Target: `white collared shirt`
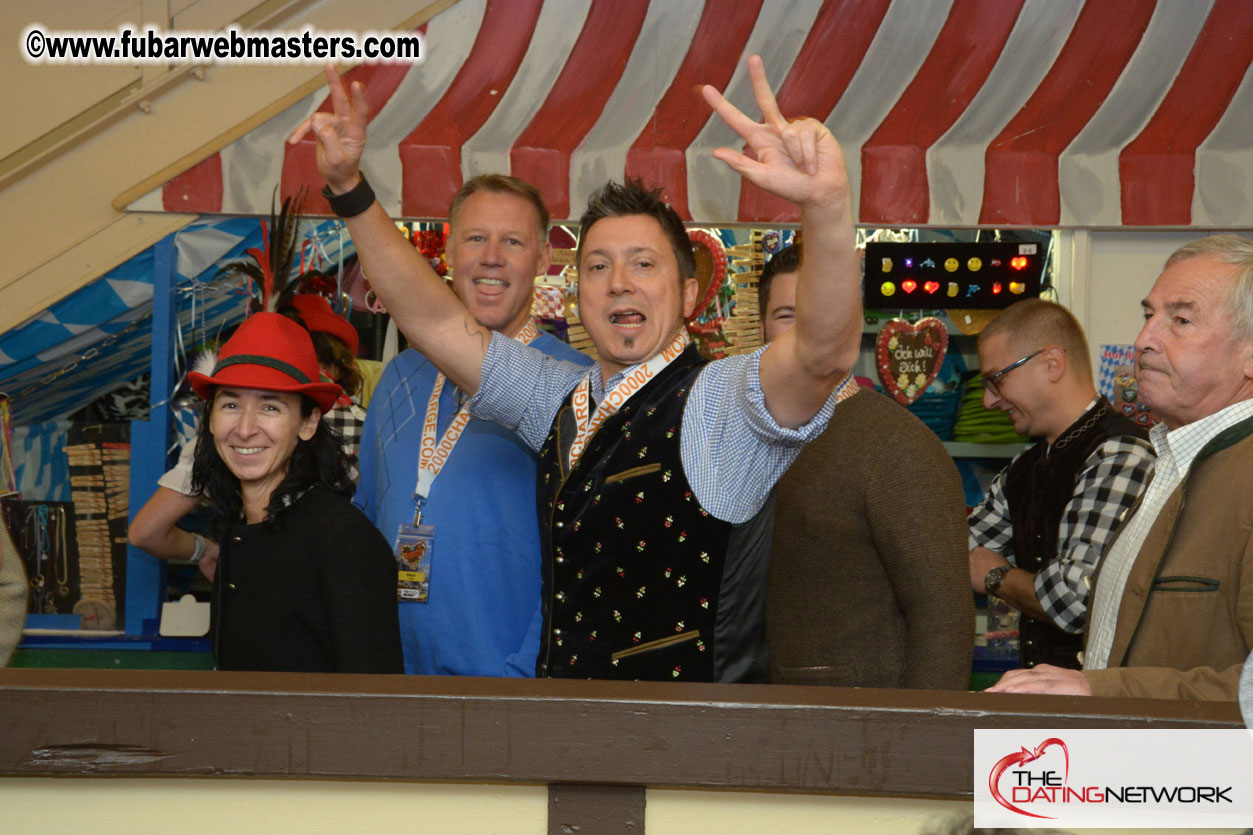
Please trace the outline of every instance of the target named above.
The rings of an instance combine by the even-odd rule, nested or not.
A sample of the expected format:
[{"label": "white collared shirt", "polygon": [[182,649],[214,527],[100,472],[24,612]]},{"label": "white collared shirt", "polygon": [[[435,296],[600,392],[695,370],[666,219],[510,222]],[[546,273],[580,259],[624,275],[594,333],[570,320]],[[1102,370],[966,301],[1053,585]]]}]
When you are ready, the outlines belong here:
[{"label": "white collared shirt", "polygon": [[1089,638],[1084,661],[1084,669],[1104,669],[1108,666],[1118,614],[1127,579],[1144,542],[1163,507],[1184,479],[1198,452],[1220,432],[1253,415],[1253,398],[1229,406],[1211,415],[1170,431],[1162,423],[1150,430],[1150,438],[1157,452],[1153,477],[1135,514],[1105,556],[1092,597]]}]

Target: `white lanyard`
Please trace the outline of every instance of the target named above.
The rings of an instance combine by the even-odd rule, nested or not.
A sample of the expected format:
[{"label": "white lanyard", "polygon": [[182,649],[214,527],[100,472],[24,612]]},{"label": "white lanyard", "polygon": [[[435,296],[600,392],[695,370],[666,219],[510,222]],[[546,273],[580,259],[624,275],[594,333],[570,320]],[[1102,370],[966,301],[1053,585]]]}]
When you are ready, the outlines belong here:
[{"label": "white lanyard", "polygon": [[[460,409],[437,444],[436,439],[440,396],[446,380],[445,374],[439,373],[436,378],[428,403],[422,432],[418,468],[418,478],[414,496],[420,500],[428,499],[432,484],[442,469],[470,420],[468,409],[464,407]],[[529,344],[539,337],[539,331],[533,321],[529,321],[514,338],[524,344]]]},{"label": "white lanyard", "polygon": [[585,447],[601,424],[610,416],[617,412],[630,398],[679,356],[692,341],[684,327],[676,335],[672,342],[659,353],[646,362],[638,366],[605,395],[594,414],[589,415],[591,372],[581,380],[573,392],[572,401],[577,432],[568,454],[569,468],[573,469]]}]

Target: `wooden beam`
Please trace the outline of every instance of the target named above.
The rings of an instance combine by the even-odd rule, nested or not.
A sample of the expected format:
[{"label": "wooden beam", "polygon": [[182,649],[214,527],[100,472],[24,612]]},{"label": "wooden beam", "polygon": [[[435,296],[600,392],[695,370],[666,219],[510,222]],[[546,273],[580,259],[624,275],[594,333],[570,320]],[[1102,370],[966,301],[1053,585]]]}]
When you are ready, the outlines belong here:
[{"label": "wooden beam", "polygon": [[973,729],[978,728],[1241,728],[1235,703],[1031,696],[980,693],[775,686],[386,676],[367,676],[150,671],[0,669],[0,774],[18,775],[247,776],[720,788],[967,799],[973,795]]}]

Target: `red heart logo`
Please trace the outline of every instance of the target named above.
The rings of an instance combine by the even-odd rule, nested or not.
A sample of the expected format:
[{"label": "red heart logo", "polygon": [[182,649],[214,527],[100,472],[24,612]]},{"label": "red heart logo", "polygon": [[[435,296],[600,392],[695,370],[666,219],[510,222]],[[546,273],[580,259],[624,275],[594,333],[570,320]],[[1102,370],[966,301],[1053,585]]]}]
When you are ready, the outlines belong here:
[{"label": "red heart logo", "polygon": [[926,281],[923,286],[924,291],[929,294],[933,294],[938,291],[940,286],[938,282],[932,281]]},{"label": "red heart logo", "polygon": [[902,289],[907,293],[911,293],[917,288],[917,284],[913,279],[908,279],[903,281],[901,285]]},{"label": "red heart logo", "polygon": [[876,365],[880,379],[886,391],[901,404],[907,405],[918,399],[936,377],[942,365],[947,350],[948,334],[943,322],[934,317],[926,317],[912,324],[902,319],[891,320],[880,331],[876,340]]}]

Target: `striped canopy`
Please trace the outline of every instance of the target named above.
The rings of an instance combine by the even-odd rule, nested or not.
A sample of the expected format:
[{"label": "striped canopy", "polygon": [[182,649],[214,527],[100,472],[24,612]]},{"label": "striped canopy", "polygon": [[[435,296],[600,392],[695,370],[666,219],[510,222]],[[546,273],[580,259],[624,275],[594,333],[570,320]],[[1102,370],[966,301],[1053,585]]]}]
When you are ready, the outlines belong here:
[{"label": "striped canopy", "polygon": [[[464,179],[483,172],[510,172],[539,185],[555,218],[578,217],[589,193],[610,177],[635,176],[664,187],[669,200],[686,218],[703,223],[796,221],[795,209],[751,187],[710,156],[711,149],[739,142],[697,97],[696,84],[712,83],[745,111],[756,116],[744,56],[761,53],[785,114],[823,119],[845,148],[860,223],[890,225],[1084,227],[1150,226],[1253,227],[1253,150],[1253,4],[1244,0],[650,0],[463,0],[425,25],[426,59],[419,66],[360,66],[349,75],[365,82],[373,113],[364,168],[389,214],[416,218],[445,216],[451,196]],[[302,185],[320,187],[312,139],[288,148],[283,137],[314,109],[329,109],[323,89],[135,203],[136,209],[266,214],[275,182],[289,195]]]}]

